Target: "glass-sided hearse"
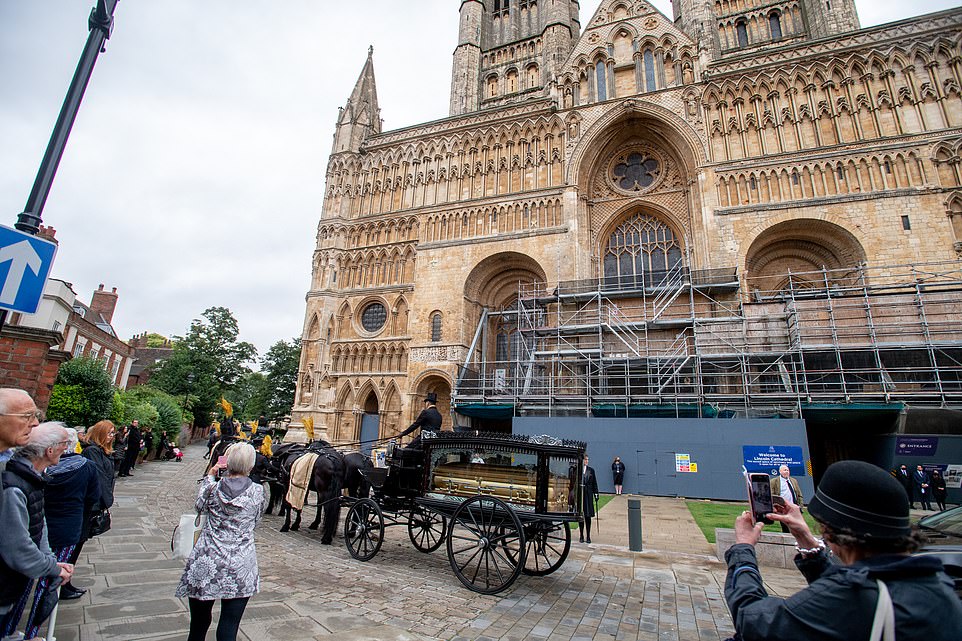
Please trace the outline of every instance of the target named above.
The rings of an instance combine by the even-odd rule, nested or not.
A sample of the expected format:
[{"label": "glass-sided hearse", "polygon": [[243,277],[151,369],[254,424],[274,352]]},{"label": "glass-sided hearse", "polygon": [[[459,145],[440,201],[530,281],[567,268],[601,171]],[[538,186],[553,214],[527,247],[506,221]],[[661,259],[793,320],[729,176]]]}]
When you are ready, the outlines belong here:
[{"label": "glass-sided hearse", "polygon": [[365,561],[374,557],[380,549],[386,526],[407,525],[411,542],[421,552],[432,552],[445,543],[449,561],[458,579],[469,589],[486,594],[498,593],[510,586],[521,572],[542,577],[560,568],[569,553],[571,538],[570,523],[580,521],[584,443],[543,436],[504,435],[469,432],[423,432],[421,450],[389,447],[384,466],[365,473],[374,488],[372,499],[348,499],[350,506],[344,528],[346,545],[353,557]]}]

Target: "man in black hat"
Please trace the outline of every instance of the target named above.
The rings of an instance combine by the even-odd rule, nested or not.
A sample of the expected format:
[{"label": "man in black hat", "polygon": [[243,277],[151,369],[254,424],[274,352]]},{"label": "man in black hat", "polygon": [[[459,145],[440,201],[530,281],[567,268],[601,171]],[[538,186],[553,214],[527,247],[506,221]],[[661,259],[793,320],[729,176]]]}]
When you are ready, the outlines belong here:
[{"label": "man in black hat", "polygon": [[962,604],[953,591],[951,579],[946,575],[939,560],[930,556],[909,556],[917,548],[917,539],[910,524],[907,494],[897,480],[880,468],[862,461],[840,461],[828,467],[808,509],[818,522],[824,539],[814,537],[796,505],[776,506],[778,512],[767,517],[788,526],[797,543],[796,565],[808,581],[810,586],[787,599],[769,597],[763,585],[754,550],[763,525],[753,523],[750,512],[743,513],[735,522],[736,544],[725,553],[728,566],[725,595],[735,625],[736,639],[776,639],[780,641],[869,639],[875,619],[894,629],[894,640],[956,641],[962,628]]},{"label": "man in black hat", "polygon": [[[398,435],[398,439],[408,435],[420,428],[422,432],[425,430],[440,431],[442,423],[442,416],[436,407],[437,397],[435,393],[428,393],[423,402],[424,408],[412,425]],[[421,433],[407,446],[407,449],[420,449],[421,441]]]}]

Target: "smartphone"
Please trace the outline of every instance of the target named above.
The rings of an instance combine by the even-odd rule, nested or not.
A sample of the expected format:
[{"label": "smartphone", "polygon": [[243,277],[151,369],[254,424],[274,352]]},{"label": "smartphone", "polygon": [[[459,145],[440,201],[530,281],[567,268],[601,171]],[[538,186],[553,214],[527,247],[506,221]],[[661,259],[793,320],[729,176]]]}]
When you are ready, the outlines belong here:
[{"label": "smartphone", "polygon": [[774,512],[774,504],[771,492],[770,479],[770,475],[763,473],[752,473],[748,475],[748,492],[752,515],[754,522],[762,522],[769,525],[774,522],[765,516]]},{"label": "smartphone", "polygon": [[218,456],[217,464],[220,468],[217,473],[218,477],[223,477],[226,472],[227,458],[226,456]]}]

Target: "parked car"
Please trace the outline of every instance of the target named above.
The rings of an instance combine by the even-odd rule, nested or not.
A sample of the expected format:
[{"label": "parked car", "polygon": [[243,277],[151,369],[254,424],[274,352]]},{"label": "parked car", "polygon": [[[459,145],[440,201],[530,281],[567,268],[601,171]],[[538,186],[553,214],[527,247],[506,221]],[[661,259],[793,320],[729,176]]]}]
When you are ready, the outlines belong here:
[{"label": "parked car", "polygon": [[942,562],[946,571],[954,581],[956,592],[962,600],[962,505],[942,512],[924,517],[919,522],[919,527],[925,541],[924,546],[917,554],[937,556]]}]

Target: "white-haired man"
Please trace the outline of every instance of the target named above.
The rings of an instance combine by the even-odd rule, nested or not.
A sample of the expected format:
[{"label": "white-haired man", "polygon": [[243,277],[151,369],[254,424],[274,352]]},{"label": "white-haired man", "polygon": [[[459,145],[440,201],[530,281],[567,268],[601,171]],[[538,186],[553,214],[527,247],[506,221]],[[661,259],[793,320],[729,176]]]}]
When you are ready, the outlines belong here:
[{"label": "white-haired man", "polygon": [[3,615],[1,635],[5,637],[13,634],[18,624],[33,580],[42,577],[58,578],[68,582],[72,575],[73,565],[59,562],[49,549],[44,513],[44,482],[41,474],[47,467],[57,464],[68,443],[66,430],[59,423],[44,423],[30,430],[27,441],[8,462],[2,475],[3,487],[3,500],[0,511],[0,611]]},{"label": "white-haired man", "polygon": [[27,444],[32,429],[39,424],[39,420],[42,415],[30,395],[24,390],[13,388],[0,388],[0,460],[8,460],[12,454],[12,448],[22,446]]}]

